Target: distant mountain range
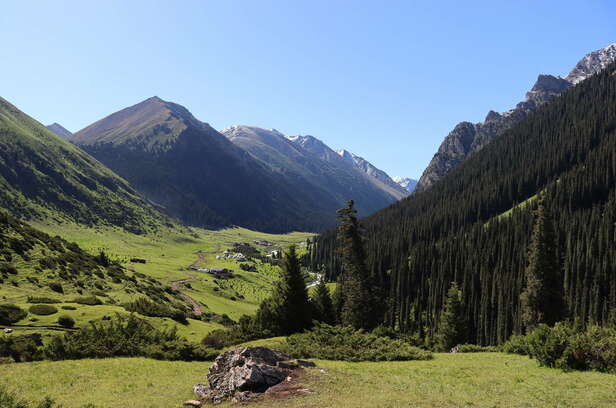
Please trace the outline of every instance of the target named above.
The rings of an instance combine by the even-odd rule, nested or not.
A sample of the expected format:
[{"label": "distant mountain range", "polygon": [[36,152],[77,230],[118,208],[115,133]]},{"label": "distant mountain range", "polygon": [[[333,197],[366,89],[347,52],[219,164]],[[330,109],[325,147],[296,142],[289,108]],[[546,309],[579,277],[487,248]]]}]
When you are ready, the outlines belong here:
[{"label": "distant mountain range", "polygon": [[277,131],[245,126],[233,126],[220,133],[207,124],[198,120],[185,107],[154,97],[110,115],[74,134],[70,140],[125,179],[138,191],[169,214],[190,225],[214,228],[237,225],[268,232],[287,232],[292,230],[319,231],[335,224],[335,211],[351,198],[356,201],[361,215],[367,215],[392,203],[407,195],[406,191],[383,172],[364,160],[348,160],[331,149],[319,140],[310,136],[286,137]]},{"label": "distant mountain range", "polygon": [[488,113],[484,121],[480,123],[462,122],[455,126],[442,143],[428,166],[424,171],[416,187],[417,192],[424,191],[462,163],[469,157],[484,147],[531,113],[536,111],[540,106],[556,97],[571,87],[603,69],[610,63],[616,60],[616,42],[606,47],[586,55],[565,78],[548,75],[539,75],[538,79],[533,87],[526,95],[526,99],[516,105],[516,107],[502,114],[492,111]]}]

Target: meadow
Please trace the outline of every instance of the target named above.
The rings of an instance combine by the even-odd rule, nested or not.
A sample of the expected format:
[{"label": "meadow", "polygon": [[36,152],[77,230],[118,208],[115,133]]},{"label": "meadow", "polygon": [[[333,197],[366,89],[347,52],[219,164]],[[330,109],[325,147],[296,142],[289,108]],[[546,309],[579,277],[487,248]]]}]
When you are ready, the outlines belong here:
[{"label": "meadow", "polygon": [[[535,361],[521,356],[498,353],[470,353],[466,354],[436,354],[434,360],[424,361],[373,363],[369,362],[355,363],[315,360],[317,368],[306,370],[300,382],[314,392],[283,399],[265,399],[250,406],[259,407],[323,408],[328,407],[515,407],[616,407],[616,376],[592,372],[564,372],[559,370],[539,367]],[[106,408],[134,407],[139,408],[161,408],[180,407],[183,401],[192,398],[192,384],[204,382],[209,363],[164,362],[139,358],[115,359],[25,363],[3,366],[0,382],[27,400],[37,401],[48,395],[67,408],[77,408],[89,403]]]}]

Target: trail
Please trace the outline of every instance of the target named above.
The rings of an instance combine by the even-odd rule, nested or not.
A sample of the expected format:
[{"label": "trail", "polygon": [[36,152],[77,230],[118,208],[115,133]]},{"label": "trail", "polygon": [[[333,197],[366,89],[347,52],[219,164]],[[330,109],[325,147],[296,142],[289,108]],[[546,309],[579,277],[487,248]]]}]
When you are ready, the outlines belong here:
[{"label": "trail", "polygon": [[[193,310],[193,314],[197,316],[203,315],[204,311],[201,305],[194,299],[182,291],[184,288],[184,284],[193,281],[199,280],[200,278],[194,275],[190,274],[188,278],[187,278],[171,282],[170,287],[179,293],[180,297],[190,304]],[[196,267],[205,260],[205,255],[201,252],[197,252],[198,258],[189,268]]]}]

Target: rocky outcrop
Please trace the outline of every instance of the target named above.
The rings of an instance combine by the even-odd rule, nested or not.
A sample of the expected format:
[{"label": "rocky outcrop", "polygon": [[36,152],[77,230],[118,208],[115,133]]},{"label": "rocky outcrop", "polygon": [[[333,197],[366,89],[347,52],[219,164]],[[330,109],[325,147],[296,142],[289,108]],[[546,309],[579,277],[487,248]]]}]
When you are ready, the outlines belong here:
[{"label": "rocky outcrop", "polygon": [[207,377],[209,385],[197,384],[193,387],[193,392],[200,400],[217,404],[227,400],[241,402],[250,401],[264,392],[289,378],[293,371],[302,366],[314,366],[314,363],[297,360],[292,360],[286,354],[263,347],[241,347],[227,351],[216,358],[214,363],[209,370]]},{"label": "rocky outcrop", "polygon": [[462,122],[455,127],[444,140],[428,166],[424,171],[416,187],[415,191],[419,192],[424,191],[435,183],[473,154],[501,135],[514,125],[544,104],[548,102],[581,81],[605,68],[608,64],[616,60],[616,42],[607,47],[589,54],[581,60],[565,79],[550,75],[540,75],[532,88],[526,95],[525,100],[517,104],[515,108],[501,114],[494,111],[490,111],[483,122],[479,123]]}]

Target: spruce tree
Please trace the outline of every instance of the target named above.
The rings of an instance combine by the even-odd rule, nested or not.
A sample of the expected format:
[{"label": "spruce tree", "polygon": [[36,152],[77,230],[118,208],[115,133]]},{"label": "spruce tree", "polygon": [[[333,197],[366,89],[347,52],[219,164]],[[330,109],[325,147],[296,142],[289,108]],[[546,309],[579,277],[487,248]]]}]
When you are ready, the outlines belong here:
[{"label": "spruce tree", "polygon": [[287,335],[299,332],[311,327],[312,318],[311,307],[309,300],[304,277],[302,273],[295,246],[291,246],[284,255],[280,280],[276,284],[272,296],[261,304],[254,319],[263,330],[275,335]]},{"label": "spruce tree", "polygon": [[464,309],[462,299],[462,293],[455,282],[452,282],[447,294],[440,317],[436,338],[437,346],[440,351],[448,351],[457,345],[466,343],[468,339],[468,335],[467,322],[464,313]]},{"label": "spruce tree", "polygon": [[563,285],[560,261],[558,257],[556,235],[549,211],[545,204],[545,199],[542,195],[539,200],[538,207],[535,214],[535,222],[528,251],[528,263],[525,273],[526,286],[520,296],[522,309],[522,320],[528,332],[541,323],[553,325],[565,317],[565,307],[563,299]]},{"label": "spruce tree", "polygon": [[313,319],[332,325],[335,324],[335,315],[334,308],[330,292],[325,282],[323,276],[317,285],[316,284],[315,290],[311,298],[313,307]]},{"label": "spruce tree", "polygon": [[340,222],[338,229],[338,240],[343,267],[342,278],[338,281],[336,300],[340,311],[339,321],[344,325],[352,326],[357,329],[372,329],[380,323],[379,319],[380,301],[373,296],[375,285],[370,276],[366,264],[366,254],[353,200],[350,200],[345,208],[338,210],[338,218]]}]

